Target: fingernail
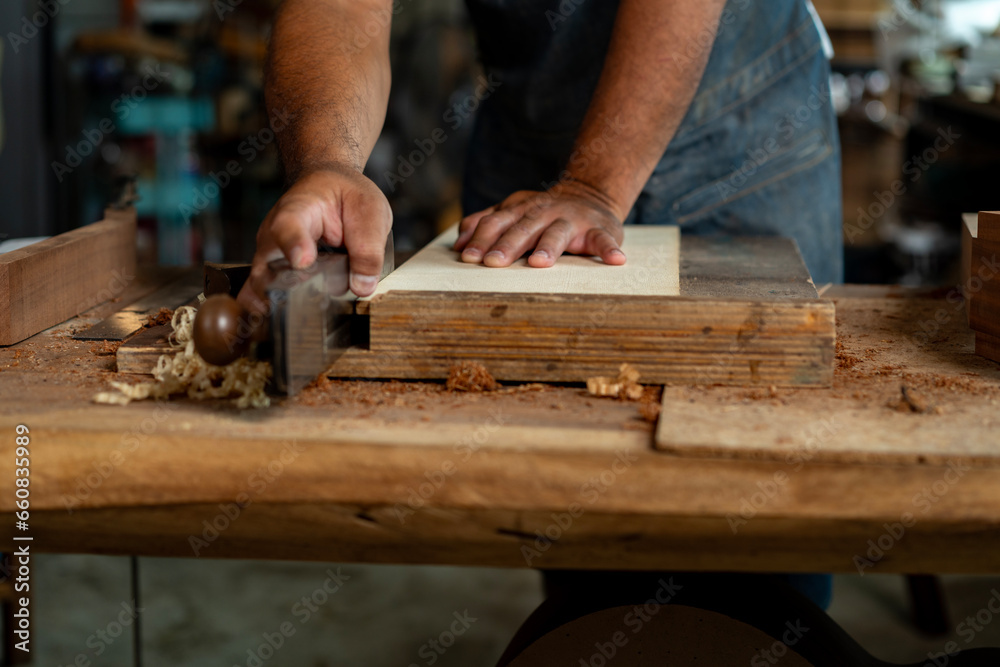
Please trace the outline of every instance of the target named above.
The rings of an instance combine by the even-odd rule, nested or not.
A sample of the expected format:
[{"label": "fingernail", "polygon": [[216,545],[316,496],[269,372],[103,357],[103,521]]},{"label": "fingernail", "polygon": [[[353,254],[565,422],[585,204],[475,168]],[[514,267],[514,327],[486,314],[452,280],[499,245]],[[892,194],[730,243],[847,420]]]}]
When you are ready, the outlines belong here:
[{"label": "fingernail", "polygon": [[301,248],[297,247],[293,247],[289,253],[289,260],[292,267],[296,269],[302,268],[303,260],[303,252]]},{"label": "fingernail", "polygon": [[612,255],[624,256],[624,253],[619,249],[614,249],[609,253]]},{"label": "fingernail", "polygon": [[376,276],[358,274],[352,273],[350,279],[351,290],[357,295],[362,296],[370,295],[375,289],[378,283],[378,277]]},{"label": "fingernail", "polygon": [[535,256],[539,258],[545,259],[549,259],[550,255],[547,251],[543,250],[537,250],[532,254]]},{"label": "fingernail", "polygon": [[475,248],[468,248],[463,251],[462,256],[464,258],[474,260],[478,260],[482,255],[481,251]]},{"label": "fingernail", "polygon": [[504,260],[505,256],[503,252],[498,250],[494,250],[487,253],[484,259],[491,259],[489,258]]}]

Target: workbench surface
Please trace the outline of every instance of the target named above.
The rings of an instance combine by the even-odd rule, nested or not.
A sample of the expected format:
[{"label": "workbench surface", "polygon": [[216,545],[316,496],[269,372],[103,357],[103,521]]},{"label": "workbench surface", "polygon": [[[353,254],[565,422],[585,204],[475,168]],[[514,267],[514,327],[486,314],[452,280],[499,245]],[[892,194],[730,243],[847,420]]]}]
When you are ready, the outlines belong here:
[{"label": "workbench surface", "polygon": [[[669,387],[659,449],[655,444],[654,409],[660,388],[648,388],[646,403],[592,398],[579,386],[509,386],[497,393],[449,393],[441,383],[323,380],[293,399],[276,399],[268,409],[238,411],[224,401],[137,402],[127,406],[95,405],[89,399],[116,377],[114,356],[102,344],[74,341],[71,332],[98,321],[150,288],[148,275],[121,297],[13,347],[0,348],[0,431],[5,434],[0,477],[14,480],[14,426],[25,424],[31,436],[29,534],[35,551],[374,562],[460,564],[548,568],[912,572],[1000,572],[1000,366],[972,355],[973,337],[951,295],[843,286],[827,293],[838,309],[838,358],[832,389]],[[899,433],[935,432],[943,422],[950,437],[908,450]],[[14,526],[14,493],[6,491],[0,499],[3,525]],[[853,433],[850,447],[837,447],[839,433]],[[861,423],[871,450],[857,440]],[[687,422],[683,403],[698,417]],[[15,544],[5,531],[3,551]]]}]

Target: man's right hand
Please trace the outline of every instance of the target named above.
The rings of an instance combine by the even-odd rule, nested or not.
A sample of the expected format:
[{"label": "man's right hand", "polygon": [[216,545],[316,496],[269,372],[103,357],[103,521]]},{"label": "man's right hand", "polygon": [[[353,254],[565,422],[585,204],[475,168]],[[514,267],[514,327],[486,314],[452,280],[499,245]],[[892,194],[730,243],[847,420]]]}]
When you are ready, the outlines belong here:
[{"label": "man's right hand", "polygon": [[350,288],[357,296],[368,296],[374,292],[382,269],[386,240],[392,225],[392,213],[388,202],[379,188],[369,179],[350,166],[329,165],[320,169],[304,172],[275,205],[261,224],[257,236],[257,246],[249,278],[238,296],[238,301],[251,312],[264,313],[267,309],[265,293],[269,262],[285,256],[294,268],[307,268],[317,259],[317,244],[320,240],[332,246],[346,248],[350,263]]}]

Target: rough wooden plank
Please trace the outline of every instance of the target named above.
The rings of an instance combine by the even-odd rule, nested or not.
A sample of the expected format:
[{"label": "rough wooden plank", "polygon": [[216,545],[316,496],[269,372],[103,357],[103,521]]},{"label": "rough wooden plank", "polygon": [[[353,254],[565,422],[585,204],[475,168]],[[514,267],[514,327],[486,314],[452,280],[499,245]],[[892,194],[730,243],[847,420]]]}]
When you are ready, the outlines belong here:
[{"label": "rough wooden plank", "polygon": [[[906,298],[838,299],[838,354],[833,386],[829,389],[799,390],[743,390],[720,388],[695,392],[683,387],[665,387],[655,446],[678,456],[773,460],[776,469],[787,473],[817,461],[945,463],[956,460],[963,463],[1000,461],[1000,367],[973,354],[973,333],[966,328],[960,300]],[[903,399],[901,388],[906,386],[912,405]],[[976,341],[976,353],[984,343]]]},{"label": "rough wooden plank", "polygon": [[834,307],[820,299],[793,241],[779,238],[684,238],[680,254],[679,279],[680,296],[653,297],[625,292],[617,295],[511,294],[496,290],[473,292],[432,291],[425,275],[418,282],[424,291],[395,289],[407,283],[406,265],[383,283],[382,293],[365,305],[370,319],[370,349],[349,349],[328,372],[334,377],[444,378],[453,364],[467,360],[483,363],[498,379],[581,382],[594,375],[614,374],[623,361],[637,365],[646,382],[799,386],[830,384],[834,341]]},{"label": "rough wooden plank", "polygon": [[[637,404],[590,398],[578,387],[547,387],[536,393],[454,394],[433,383],[332,382],[258,412],[236,411],[227,402],[140,402],[125,407],[92,405],[89,398],[118,376],[86,344],[64,338],[64,326],[0,352],[0,431],[22,422],[32,428],[32,532],[39,549],[52,551],[193,556],[190,539],[249,488],[252,500],[200,556],[582,568],[780,571],[857,571],[854,559],[908,511],[918,520],[868,572],[996,571],[1000,534],[1000,442],[969,425],[997,417],[1000,367],[972,354],[972,334],[962,326],[961,308],[942,298],[914,298],[900,288],[855,288],[865,299],[838,298],[841,336],[852,353],[872,355],[838,369],[833,389],[752,390],[721,387],[689,388],[688,405],[718,404],[718,425],[739,424],[739,414],[720,407],[773,401],[784,407],[808,406],[819,417],[836,401],[851,400],[885,417],[897,414],[886,404],[902,382],[918,387],[944,414],[908,414],[913,431],[954,414],[953,428],[977,448],[956,449],[950,459],[928,457],[895,435],[901,421],[871,419],[865,441],[852,449],[798,450],[813,455],[799,467],[787,465],[781,454],[756,460],[727,458],[725,451],[686,456],[653,450],[651,428],[638,417]],[[575,502],[586,510],[528,564],[524,553]],[[304,449],[257,493],[250,485],[293,442]],[[917,340],[921,322],[935,321],[952,319],[933,346]],[[0,499],[0,521],[12,522],[13,497]],[[11,476],[14,457],[0,450],[0,476]],[[786,420],[784,438],[796,439],[805,424]],[[934,490],[953,477],[955,467],[969,467],[941,495]],[[612,469],[620,455],[632,460],[627,469]],[[913,500],[925,492],[934,494],[924,506]],[[731,521],[746,512],[753,510],[745,525]],[[412,501],[417,507],[413,515],[398,512]],[[777,472],[787,472],[786,482],[774,483]]]},{"label": "rough wooden plank", "polygon": [[377,298],[370,307],[370,354],[351,352],[343,356],[328,373],[346,376],[415,378],[446,378],[450,367],[459,360],[481,361],[498,379],[581,382],[594,375],[614,374],[623,361],[635,365],[646,382],[657,383],[827,385],[831,382],[834,339],[834,309],[831,303],[813,300],[740,301],[684,298],[514,295],[508,294],[462,294],[394,291]]},{"label": "rough wooden plank", "polygon": [[11,345],[91,308],[101,302],[121,295],[135,276],[135,211],[109,212],[106,219],[0,256],[0,345]]}]

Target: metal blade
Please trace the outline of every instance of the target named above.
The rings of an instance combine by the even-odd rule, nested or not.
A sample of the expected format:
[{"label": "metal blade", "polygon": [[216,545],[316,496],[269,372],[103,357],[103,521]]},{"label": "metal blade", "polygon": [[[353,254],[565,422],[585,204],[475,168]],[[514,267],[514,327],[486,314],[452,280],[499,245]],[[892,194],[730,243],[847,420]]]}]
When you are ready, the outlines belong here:
[{"label": "metal blade", "polygon": [[[271,265],[275,276],[267,291],[272,310],[271,325],[274,348],[274,383],[279,391],[294,395],[332,364],[351,344],[351,323],[356,297],[349,289],[349,257],[342,251],[332,252],[321,252],[313,266],[300,270],[292,270],[285,259]],[[380,280],[394,270],[394,254],[393,237],[391,231],[386,244],[383,268]]]}]

